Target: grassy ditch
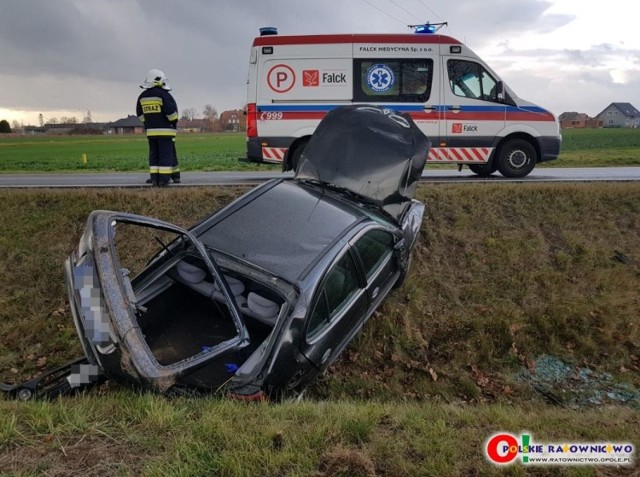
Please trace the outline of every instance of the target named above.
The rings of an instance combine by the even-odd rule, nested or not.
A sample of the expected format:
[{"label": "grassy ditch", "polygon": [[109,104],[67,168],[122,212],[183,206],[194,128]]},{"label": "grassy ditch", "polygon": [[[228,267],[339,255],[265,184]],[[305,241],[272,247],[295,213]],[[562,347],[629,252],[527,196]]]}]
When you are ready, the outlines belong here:
[{"label": "grassy ditch", "polygon": [[[266,475],[408,475],[503,474],[483,461],[480,445],[493,431],[531,431],[538,440],[631,440],[637,445],[640,410],[640,321],[640,184],[498,184],[420,185],[417,195],[428,207],[407,283],[389,297],[342,357],[309,392],[310,403],[247,406],[214,399],[172,400],[134,393],[114,385],[92,390],[89,394],[52,403],[0,403],[0,471],[65,474],[60,468],[82,473],[169,475],[254,475],[257,467]],[[0,379],[21,380],[82,353],[70,318],[62,277],[62,262],[77,242],[89,211],[100,208],[150,215],[182,225],[192,224],[245,191],[246,187],[170,189],[0,191],[0,267]],[[541,384],[533,379],[564,365],[568,375]],[[594,469],[575,468],[562,470],[562,475],[595,475]],[[525,474],[521,467],[510,467],[505,473]],[[600,470],[598,475],[625,475],[618,471]],[[339,474],[340,465],[353,465]]]}]

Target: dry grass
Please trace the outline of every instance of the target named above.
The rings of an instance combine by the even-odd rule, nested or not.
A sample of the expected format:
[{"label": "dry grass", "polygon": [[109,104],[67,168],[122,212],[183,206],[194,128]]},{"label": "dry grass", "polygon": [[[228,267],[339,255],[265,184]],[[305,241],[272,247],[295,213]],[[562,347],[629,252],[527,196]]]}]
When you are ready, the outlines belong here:
[{"label": "dry grass", "polygon": [[465,400],[507,398],[518,391],[518,383],[513,381],[514,372],[526,368],[541,354],[551,354],[573,364],[611,373],[619,380],[640,384],[640,217],[640,184],[581,184],[577,185],[455,186],[423,187],[419,193],[428,208],[409,278],[393,299],[386,302],[326,382],[327,394],[424,398],[461,398]]},{"label": "dry grass", "polygon": [[[498,469],[484,462],[481,443],[494,431],[531,432],[538,440],[632,441],[637,447],[638,409],[618,407],[575,409],[548,406],[514,378],[514,373],[531,366],[537,355],[552,354],[574,365],[586,365],[599,372],[610,372],[615,381],[640,385],[640,297],[640,184],[518,185],[422,186],[417,192],[428,208],[408,281],[387,300],[335,367],[312,390],[310,403],[249,406],[217,399],[168,399],[148,394],[139,395],[112,384],[92,390],[87,394],[50,403],[0,402],[0,475],[221,475],[236,476],[269,475],[526,475],[521,466]],[[61,264],[77,242],[88,213],[95,208],[121,210],[157,217],[183,226],[192,224],[246,190],[241,188],[186,188],[170,190],[52,191],[0,191],[0,267],[0,376],[4,379],[24,379],[43,368],[66,361],[82,353],[66,306]],[[638,475],[638,466],[630,469],[612,468],[538,468],[533,475]]]},{"label": "dry grass", "polygon": [[[390,398],[490,399],[521,394],[512,374],[528,365],[540,354],[551,354],[572,363],[611,373],[619,380],[640,384],[638,369],[640,352],[640,184],[520,185],[421,186],[418,193],[428,208],[407,283],[387,300],[332,372],[314,391],[320,396],[348,396]],[[94,209],[122,210],[156,217],[187,227],[240,194],[245,188],[192,188],[166,191],[145,190],[1,192],[0,265],[5,272],[0,277],[0,372],[4,378],[23,379],[42,368],[65,361],[81,353],[69,314],[62,277],[62,263],[76,243],[89,212]]]}]

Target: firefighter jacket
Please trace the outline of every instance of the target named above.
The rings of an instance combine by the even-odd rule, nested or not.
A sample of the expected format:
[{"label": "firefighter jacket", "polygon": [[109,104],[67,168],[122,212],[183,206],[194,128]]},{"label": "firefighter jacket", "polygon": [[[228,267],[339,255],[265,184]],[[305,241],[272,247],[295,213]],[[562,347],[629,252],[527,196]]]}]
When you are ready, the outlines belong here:
[{"label": "firefighter jacket", "polygon": [[175,137],[178,118],[178,114],[177,105],[172,95],[161,87],[157,86],[151,88],[145,89],[138,98],[136,106],[136,113],[139,119],[144,123],[147,135],[147,137]]}]

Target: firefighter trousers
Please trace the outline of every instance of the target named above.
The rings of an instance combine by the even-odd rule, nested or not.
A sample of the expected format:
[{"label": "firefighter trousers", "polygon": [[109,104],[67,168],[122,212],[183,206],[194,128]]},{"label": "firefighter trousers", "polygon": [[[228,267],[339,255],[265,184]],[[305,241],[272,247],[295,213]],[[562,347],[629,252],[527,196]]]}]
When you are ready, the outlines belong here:
[{"label": "firefighter trousers", "polygon": [[149,167],[151,182],[155,185],[168,184],[171,177],[177,164],[177,160],[175,156],[175,149],[173,137],[167,137],[162,136],[158,137],[148,137],[149,149]]}]

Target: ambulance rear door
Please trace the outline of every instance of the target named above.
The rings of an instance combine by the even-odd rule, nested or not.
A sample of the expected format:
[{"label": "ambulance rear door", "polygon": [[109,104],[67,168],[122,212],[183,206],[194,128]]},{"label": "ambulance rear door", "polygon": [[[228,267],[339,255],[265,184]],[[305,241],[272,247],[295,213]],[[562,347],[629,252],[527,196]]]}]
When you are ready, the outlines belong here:
[{"label": "ambulance rear door", "polygon": [[442,141],[446,146],[446,158],[449,163],[481,164],[487,162],[499,140],[498,136],[505,128],[507,105],[499,99],[500,79],[476,58],[443,53],[441,61],[443,77],[443,101],[442,105],[443,119]]}]

